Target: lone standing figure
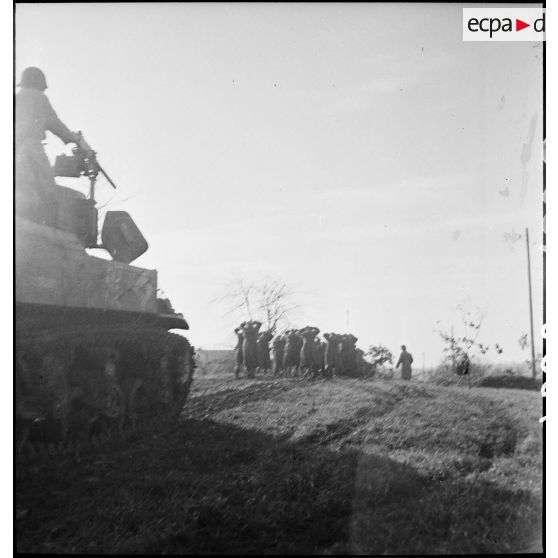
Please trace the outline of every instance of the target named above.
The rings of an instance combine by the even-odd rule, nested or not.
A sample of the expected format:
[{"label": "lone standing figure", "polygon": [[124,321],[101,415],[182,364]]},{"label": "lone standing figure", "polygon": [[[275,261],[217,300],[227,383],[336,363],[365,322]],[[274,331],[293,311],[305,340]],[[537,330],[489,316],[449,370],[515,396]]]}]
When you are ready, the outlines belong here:
[{"label": "lone standing figure", "polygon": [[401,346],[402,351],[400,355],[399,359],[396,365],[397,369],[401,364],[401,371],[402,379],[409,380],[411,379],[412,371],[412,366],[413,358],[411,354],[406,350],[406,345]]}]

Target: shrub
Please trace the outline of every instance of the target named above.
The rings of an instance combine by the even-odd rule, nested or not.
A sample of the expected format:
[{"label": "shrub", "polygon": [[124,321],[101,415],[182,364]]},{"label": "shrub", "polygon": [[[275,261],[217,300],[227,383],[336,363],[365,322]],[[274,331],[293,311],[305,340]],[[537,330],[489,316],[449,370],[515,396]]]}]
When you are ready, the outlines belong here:
[{"label": "shrub", "polygon": [[490,375],[481,379],[477,385],[480,387],[501,388],[536,390],[541,390],[541,381],[526,376],[505,374],[507,375]]},{"label": "shrub", "polygon": [[[429,371],[426,380],[437,385],[445,386],[458,385],[463,385],[467,383],[467,376],[459,375],[455,372],[451,364],[446,362],[435,368]],[[469,378],[471,385],[478,385],[481,380],[490,374],[491,365],[486,363],[473,362],[469,362]]]},{"label": "shrub", "polygon": [[[501,367],[496,366],[486,363],[473,362],[470,366],[469,370],[471,386],[478,387],[502,388],[536,390],[540,390],[542,385],[540,380],[534,380],[531,377],[523,375],[520,370],[515,371],[509,367],[502,371]],[[428,372],[427,381],[441,386],[462,385],[466,384],[466,378],[455,373],[450,364],[443,364]]]}]

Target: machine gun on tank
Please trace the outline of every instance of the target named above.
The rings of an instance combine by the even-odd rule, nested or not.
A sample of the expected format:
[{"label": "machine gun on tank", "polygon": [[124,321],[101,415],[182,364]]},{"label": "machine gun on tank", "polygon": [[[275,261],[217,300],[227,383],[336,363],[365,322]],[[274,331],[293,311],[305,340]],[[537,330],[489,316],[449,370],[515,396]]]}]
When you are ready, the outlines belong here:
[{"label": "machine gun on tank", "polygon": [[98,230],[98,212],[95,206],[95,185],[99,174],[103,175],[115,190],[116,186],[98,161],[96,153],[85,140],[79,131],[75,147],[70,156],[64,154],[56,157],[54,168],[54,176],[78,178],[84,176],[88,178],[90,185],[88,199],[71,198],[71,212],[70,229],[84,244],[88,248],[101,248],[107,250],[114,260],[126,263],[130,263],[146,251],[148,247],[148,243],[128,213],[123,211],[110,211],[106,213],[101,234],[102,243],[98,244],[97,240]]},{"label": "machine gun on tank", "polygon": [[54,171],[56,176],[78,178],[85,175],[90,181],[90,186],[89,199],[94,201],[95,193],[95,185],[99,172],[103,175],[115,190],[116,186],[98,161],[95,152],[84,139],[82,133],[78,132],[77,146],[72,149],[72,155],[69,156],[64,154],[57,157],[55,162]]}]

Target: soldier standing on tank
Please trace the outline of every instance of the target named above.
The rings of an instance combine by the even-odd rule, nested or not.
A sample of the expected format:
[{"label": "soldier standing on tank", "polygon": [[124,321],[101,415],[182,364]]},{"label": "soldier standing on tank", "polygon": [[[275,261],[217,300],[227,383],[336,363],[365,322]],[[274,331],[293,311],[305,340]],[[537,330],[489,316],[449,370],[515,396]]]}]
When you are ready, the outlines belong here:
[{"label": "soldier standing on tank", "polygon": [[[23,72],[18,86],[20,90],[15,97],[15,150],[16,172],[16,196],[26,190],[25,197],[33,199],[30,204],[32,208],[21,207],[22,212],[31,211],[36,214],[39,208],[38,221],[50,223],[55,219],[56,206],[53,191],[55,186],[54,173],[43,147],[43,142],[46,138],[46,130],[59,137],[65,144],[79,142],[82,134],[70,131],[58,117],[44,92],[48,86],[43,71],[35,67],[28,67]],[[24,204],[24,197],[20,195],[20,201]]]},{"label": "soldier standing on tank", "polygon": [[396,365],[397,369],[401,364],[401,369],[402,379],[409,380],[411,379],[412,371],[412,366],[413,358],[411,354],[406,350],[406,345],[401,346],[402,351],[400,355],[399,359]]}]

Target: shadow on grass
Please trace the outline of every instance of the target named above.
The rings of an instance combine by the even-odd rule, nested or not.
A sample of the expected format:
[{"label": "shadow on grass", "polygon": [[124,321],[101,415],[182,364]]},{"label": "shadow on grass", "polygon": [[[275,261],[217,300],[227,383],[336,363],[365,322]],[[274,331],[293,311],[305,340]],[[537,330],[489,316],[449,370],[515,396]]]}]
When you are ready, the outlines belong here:
[{"label": "shadow on grass", "polygon": [[154,439],[78,465],[62,464],[58,467],[18,475],[16,488],[16,507],[20,515],[17,527],[17,549],[21,552],[168,553],[177,554],[281,554],[505,552],[519,551],[536,539],[540,520],[540,502],[526,492],[506,490],[493,484],[461,479],[438,483],[419,474],[416,469],[380,455],[366,455],[356,450],[335,452],[309,442],[287,443],[264,434],[208,420],[188,420],[169,436]]}]

